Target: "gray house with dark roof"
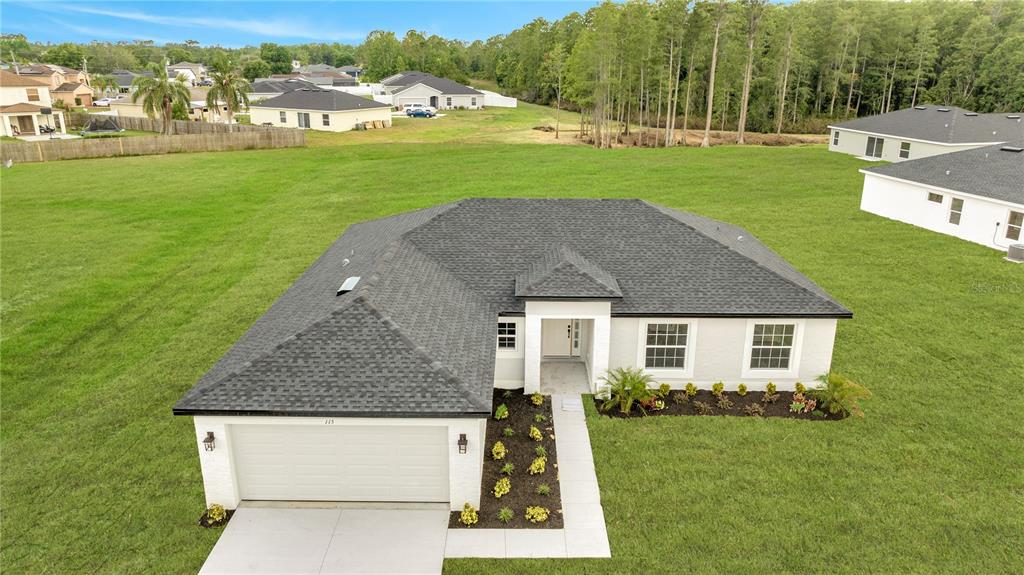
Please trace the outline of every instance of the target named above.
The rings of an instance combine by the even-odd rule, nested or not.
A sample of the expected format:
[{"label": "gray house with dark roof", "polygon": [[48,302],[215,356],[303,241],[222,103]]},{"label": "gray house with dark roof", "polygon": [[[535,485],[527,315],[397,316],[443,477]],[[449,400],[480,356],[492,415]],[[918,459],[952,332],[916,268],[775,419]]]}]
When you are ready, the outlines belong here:
[{"label": "gray house with dark roof", "polygon": [[1024,139],[1024,119],[1018,113],[992,113],[982,114],[954,106],[922,105],[888,113],[855,119],[830,126],[829,150],[869,159],[898,162],[971,149]]},{"label": "gray house with dark roof", "polygon": [[[358,126],[370,128],[383,128],[391,126],[391,106],[371,99],[337,90],[321,88],[313,86],[304,86],[250,105],[250,117],[252,124],[339,132],[352,130]],[[279,83],[287,83],[291,80]]]},{"label": "gray house with dark roof", "polygon": [[399,109],[411,104],[421,104],[439,109],[475,109],[482,108],[484,104],[484,94],[470,87],[460,84],[449,79],[418,71],[404,71],[381,80],[385,93],[392,96],[394,106]]},{"label": "gray house with dark roof", "polygon": [[865,176],[861,205],[862,210],[1007,252],[1010,245],[1023,243],[1022,228],[1024,224],[1024,141],[990,146],[860,170]]},{"label": "gray house with dark roof", "polygon": [[[743,382],[751,389],[763,389],[769,381],[786,390],[829,371],[837,320],[851,317],[850,311],[745,230],[729,224],[635,200],[471,199],[353,225],[302,275],[174,407],[174,414],[194,417],[208,502],[233,507],[245,499],[400,501],[442,501],[459,510],[465,502],[479,505],[485,426],[496,388],[521,388],[530,393],[570,384],[576,392],[597,392],[608,368],[639,367],[676,389],[691,381],[704,389],[721,380],[731,390]],[[557,382],[550,377],[552,368],[563,374]]]}]

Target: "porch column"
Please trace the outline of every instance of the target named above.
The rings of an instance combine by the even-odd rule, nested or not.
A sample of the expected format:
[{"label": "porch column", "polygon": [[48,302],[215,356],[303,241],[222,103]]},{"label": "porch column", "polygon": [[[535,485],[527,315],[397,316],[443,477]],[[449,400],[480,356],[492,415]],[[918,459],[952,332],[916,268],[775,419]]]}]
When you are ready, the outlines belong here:
[{"label": "porch column", "polygon": [[591,375],[592,379],[590,387],[592,392],[596,393],[600,384],[600,380],[605,374],[609,366],[610,342],[610,315],[599,315],[594,318],[592,340],[593,354]]},{"label": "porch column", "polygon": [[529,394],[540,392],[541,351],[542,333],[542,321],[541,317],[527,313],[525,320],[524,381],[524,393]]},{"label": "porch column", "polygon": [[59,112],[55,114],[54,113],[54,117],[62,134],[66,134],[66,125],[63,116],[63,112]]},{"label": "porch column", "polygon": [[40,135],[39,129],[39,125],[37,119],[37,115],[35,114],[31,114],[30,117],[33,125],[34,135]]},{"label": "porch column", "polygon": [[15,135],[11,132],[10,123],[12,118],[5,115],[0,116],[0,122],[2,122],[2,125],[0,125],[0,135],[12,137]]}]

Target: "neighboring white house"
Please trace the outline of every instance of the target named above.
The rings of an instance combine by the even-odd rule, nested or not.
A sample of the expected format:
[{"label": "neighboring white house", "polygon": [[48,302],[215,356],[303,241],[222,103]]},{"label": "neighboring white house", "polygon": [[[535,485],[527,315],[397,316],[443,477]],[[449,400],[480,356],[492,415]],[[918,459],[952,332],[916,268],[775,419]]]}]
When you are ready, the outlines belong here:
[{"label": "neighboring white house", "polygon": [[1005,251],[1010,245],[1022,243],[1022,227],[1024,220],[1024,143],[990,146],[906,162],[860,170],[865,176],[861,205],[861,210]]},{"label": "neighboring white house", "polygon": [[448,79],[417,71],[405,71],[381,80],[385,93],[392,96],[392,104],[400,109],[407,105],[417,103],[431,106],[439,110],[450,109],[478,109],[484,107],[484,93]]},{"label": "neighboring white house", "polygon": [[266,100],[250,105],[250,120],[252,124],[305,128],[317,130],[339,132],[353,130],[357,125],[369,122],[379,122],[385,127],[391,127],[391,106],[373,100],[335,90],[315,88],[300,88]]},{"label": "neighboring white house", "polygon": [[884,114],[860,118],[830,126],[829,150],[869,159],[899,162],[1024,139],[1024,122],[1021,115],[1015,113],[981,114],[953,106],[923,105]]},{"label": "neighboring white house", "polygon": [[66,133],[66,126],[62,112],[53,108],[49,84],[41,79],[23,76],[4,70],[0,70],[0,135],[15,136],[40,135],[42,127],[52,127],[61,133]]},{"label": "neighboring white house", "polygon": [[350,226],[174,407],[174,414],[193,417],[207,501],[234,508],[243,500],[385,501],[448,502],[452,510],[480,502],[486,421],[492,412],[495,387],[546,392],[545,369],[554,363],[576,362],[579,391],[597,391],[607,368],[636,365],[676,389],[691,381],[706,389],[719,380],[732,390],[742,382],[757,390],[772,381],[785,390],[829,372],[837,321],[852,313],[742,228],[637,200],[469,199]]},{"label": "neighboring white house", "polygon": [[206,78],[207,72],[206,68],[201,64],[186,62],[180,62],[176,64],[167,66],[167,74],[169,78],[182,77],[193,86],[202,80]]}]

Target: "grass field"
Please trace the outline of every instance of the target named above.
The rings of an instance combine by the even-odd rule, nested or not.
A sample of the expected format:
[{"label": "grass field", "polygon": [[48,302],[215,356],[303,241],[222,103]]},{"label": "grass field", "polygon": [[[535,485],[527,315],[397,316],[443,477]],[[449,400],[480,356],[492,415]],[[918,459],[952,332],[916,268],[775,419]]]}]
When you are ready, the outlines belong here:
[{"label": "grass field", "polygon": [[[353,222],[471,196],[636,197],[744,225],[855,312],[855,319],[840,322],[833,366],[873,390],[865,419],[833,423],[745,418],[588,419],[613,554],[612,560],[532,561],[446,561],[447,573],[650,573],[673,572],[796,573],[1008,573],[1024,571],[1024,395],[1020,390],[1024,371],[1024,268],[1004,262],[996,251],[859,212],[860,161],[815,147],[597,150],[580,146],[445,143],[445,135],[409,130],[409,142],[422,138],[435,144],[373,143],[385,130],[355,134],[341,147],[314,133],[311,148],[85,160],[15,166],[2,172],[2,467],[0,487],[4,533],[0,569],[6,573],[184,573],[197,571],[219,534],[195,526],[203,507],[202,485],[190,419],[171,416],[171,406],[331,242]],[[502,128],[491,136],[514,139],[524,126]]]}]

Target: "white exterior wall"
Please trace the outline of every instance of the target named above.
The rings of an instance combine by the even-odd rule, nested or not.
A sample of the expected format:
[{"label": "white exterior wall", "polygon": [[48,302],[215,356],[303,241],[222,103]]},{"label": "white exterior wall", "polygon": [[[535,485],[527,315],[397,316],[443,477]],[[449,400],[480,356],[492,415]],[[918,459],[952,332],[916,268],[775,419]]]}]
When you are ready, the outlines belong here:
[{"label": "white exterior wall", "polygon": [[[1006,239],[1006,225],[1011,211],[1024,212],[1024,205],[985,198],[927,185],[899,180],[868,172],[863,172],[865,176],[860,209],[874,214],[1004,251],[1012,244],[1024,243],[1024,238],[1018,241]],[[959,225],[949,223],[949,210],[953,198],[961,198],[964,203]],[[942,203],[928,201],[929,192],[942,195]]]},{"label": "white exterior wall", "polygon": [[[484,107],[484,95],[446,95],[435,89],[422,84],[418,84],[393,95],[393,102],[396,107],[401,107],[408,104],[419,103],[431,106],[430,97],[436,97],[438,110],[458,108],[477,109]],[[448,104],[448,98],[451,98],[451,105]]]},{"label": "white exterior wall", "polygon": [[[228,509],[235,509],[240,501],[235,465],[232,453],[231,430],[232,425],[258,425],[321,426],[330,421],[333,426],[355,425],[380,426],[384,425],[407,426],[444,426],[448,431],[450,507],[453,511],[462,509],[464,503],[468,502],[475,507],[479,507],[481,491],[482,464],[485,450],[486,419],[458,418],[340,418],[306,417],[195,416],[194,421],[196,442],[199,453],[207,506],[217,503]],[[215,451],[205,451],[202,441],[209,430],[215,433]],[[461,433],[467,434],[468,445],[466,454],[459,454],[457,442]]]},{"label": "white exterior wall", "polygon": [[496,355],[494,381],[494,387],[501,389],[518,389],[524,387],[525,377],[524,369],[525,347],[525,317],[502,316],[498,318],[499,323],[516,323],[516,350],[497,349],[497,344],[495,340]]},{"label": "white exterior wall", "polygon": [[518,102],[516,98],[512,97],[504,96],[498,93],[491,91],[477,89],[484,94],[484,99],[483,103],[485,107],[501,107],[516,108]]},{"label": "white exterior wall", "polygon": [[[255,125],[269,123],[274,126],[298,128],[298,113],[309,113],[310,129],[324,131],[343,132],[352,130],[358,122],[383,121],[387,127],[391,127],[391,112],[389,108],[372,108],[368,109],[326,112],[324,111],[258,107],[253,106],[250,110],[250,122]],[[322,117],[325,113],[330,115],[330,126],[322,126]],[[283,111],[286,116],[286,122],[281,122],[279,114]]]},{"label": "white exterior wall", "polygon": [[[700,389],[710,389],[715,382],[723,382],[728,390],[733,390],[742,382],[751,390],[763,390],[767,382],[773,382],[781,390],[793,390],[798,380],[811,387],[818,376],[827,373],[830,369],[837,319],[705,318],[651,318],[613,317],[611,323],[611,350],[608,368],[629,367],[644,367],[642,330],[646,323],[684,321],[688,323],[690,336],[686,370],[650,370],[658,383],[667,383],[673,388],[682,388],[690,381]],[[790,370],[749,370],[749,356],[754,323],[792,323],[797,325]]]},{"label": "white exterior wall", "polygon": [[[838,152],[864,158],[869,135],[884,140],[881,158],[870,158],[892,162],[898,162],[965,150],[973,149],[993,144],[994,142],[950,145],[879,134],[872,134],[832,127],[829,134],[829,151]],[[910,142],[910,149],[909,158],[899,158],[901,142]],[[839,145],[834,144],[836,132],[839,132]]]},{"label": "white exterior wall", "polygon": [[[0,106],[4,106],[22,103],[27,103],[47,107],[52,106],[52,100],[50,91],[48,87],[43,85],[29,87],[17,86],[0,86]],[[38,101],[29,101],[28,96],[28,89],[36,89],[39,97]]]},{"label": "white exterior wall", "polygon": [[587,334],[591,350],[589,366],[591,390],[596,391],[599,379],[609,367],[610,301],[600,301],[564,302],[558,301],[526,301],[524,340],[524,393],[538,392],[540,388],[540,371],[542,355],[542,319],[569,319],[592,320]]}]

